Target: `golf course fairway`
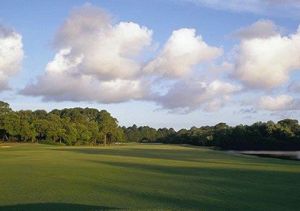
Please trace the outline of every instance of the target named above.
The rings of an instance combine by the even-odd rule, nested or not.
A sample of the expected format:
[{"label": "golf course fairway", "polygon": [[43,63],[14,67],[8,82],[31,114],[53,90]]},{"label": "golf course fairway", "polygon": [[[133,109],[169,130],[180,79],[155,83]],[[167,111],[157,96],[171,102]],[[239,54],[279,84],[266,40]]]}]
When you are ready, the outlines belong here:
[{"label": "golf course fairway", "polygon": [[35,144],[2,144],[0,148],[0,210],[88,210],[119,209],[136,210],[140,209],[163,210],[278,210],[297,210],[300,206],[300,162],[296,161],[232,154],[201,147],[153,144],[128,144],[103,147],[72,147]]}]

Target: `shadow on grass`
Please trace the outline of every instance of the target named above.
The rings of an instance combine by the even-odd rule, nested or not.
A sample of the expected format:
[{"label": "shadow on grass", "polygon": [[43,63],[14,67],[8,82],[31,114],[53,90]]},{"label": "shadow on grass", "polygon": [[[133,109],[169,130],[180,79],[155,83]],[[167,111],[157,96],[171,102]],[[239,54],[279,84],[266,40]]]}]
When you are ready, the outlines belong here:
[{"label": "shadow on grass", "polygon": [[[260,166],[264,166],[270,162],[263,159],[252,159],[255,157],[244,155],[239,155],[238,158],[230,154],[222,153],[211,150],[207,150],[200,151],[194,148],[190,150],[166,149],[130,149],[126,148],[122,149],[94,148],[57,148],[52,150],[69,152],[73,152],[83,154],[98,155],[119,156],[131,158],[140,158],[161,159],[179,161],[198,162],[202,162],[214,164],[239,165]],[[286,164],[281,162],[283,161],[278,159],[273,159],[272,164],[284,165]],[[290,161],[293,162],[298,162],[296,161]]]},{"label": "shadow on grass", "polygon": [[121,156],[127,157],[146,158],[161,159],[165,159],[183,161],[199,161],[203,159],[210,158],[211,158],[211,154],[213,153],[215,157],[219,156],[212,151],[206,151],[190,150],[165,149],[128,149],[126,148],[122,149],[94,148],[96,149],[86,148],[56,148],[52,150],[71,152],[74,152],[84,154],[98,155]]},{"label": "shadow on grass", "polygon": [[0,206],[0,210],[10,211],[14,211],[33,210],[45,210],[50,211],[54,210],[59,211],[72,210],[80,210],[87,211],[94,210],[92,211],[105,210],[116,210],[120,208],[109,207],[101,206],[84,205],[80,204],[59,203],[37,203],[35,204],[18,204],[14,205]]},{"label": "shadow on grass", "polygon": [[[245,182],[249,182],[247,179],[246,181],[240,180],[242,181],[232,179],[239,176],[241,179],[254,178],[261,179],[265,177],[265,180],[272,175],[276,180],[276,178],[281,179],[285,177],[290,177],[295,176],[299,178],[299,172],[287,172],[280,169],[254,169],[256,168],[248,169],[236,168],[232,167],[220,168],[217,166],[212,165],[210,166],[201,166],[197,167],[187,166],[173,166],[161,165],[157,164],[125,162],[109,161],[89,161],[91,162],[113,166],[119,168],[123,168],[128,170],[132,170],[131,169],[149,173],[157,173],[172,176],[183,176],[187,178],[194,177],[198,179],[205,178],[211,178],[216,182],[218,178],[223,179],[221,180],[227,179],[235,183],[240,183],[245,184]],[[265,184],[264,180],[261,182]],[[256,180],[257,183],[260,180]]]},{"label": "shadow on grass", "polygon": [[[171,184],[176,184],[176,182],[184,183],[184,185],[175,185],[181,189],[173,189],[172,191],[176,192],[180,191],[197,193],[198,189],[202,189],[205,185],[216,191],[210,192],[207,188],[206,197],[216,200],[227,199],[224,201],[231,201],[234,197],[238,202],[233,202],[246,207],[248,202],[254,203],[259,202],[268,206],[288,207],[292,210],[296,207],[300,192],[299,188],[295,186],[300,177],[299,172],[286,172],[279,169],[275,170],[249,169],[245,169],[209,167],[173,166],[165,166],[153,164],[120,162],[106,161],[102,161],[102,163],[120,168],[136,170],[149,173],[158,173],[151,176],[153,176],[162,174],[168,177]],[[188,204],[193,205],[190,207],[197,207],[195,201],[183,197],[181,200],[183,204]],[[199,199],[198,204],[205,205],[205,201]],[[215,207],[215,204],[210,204],[207,201],[206,205],[211,205],[211,208]],[[261,201],[261,196],[264,196],[265,201]],[[168,187],[172,189],[173,185]]]},{"label": "shadow on grass", "polygon": [[[285,172],[278,170],[266,171],[260,170],[202,167],[164,166],[153,164],[106,161],[91,161],[101,164],[105,164],[117,168],[123,168],[130,172],[137,174],[143,173],[144,178],[151,178],[146,181],[142,182],[142,180],[137,181],[129,179],[125,180],[129,183],[135,182],[134,186],[138,186],[138,188],[122,185],[110,188],[110,190],[121,192],[125,195],[131,193],[133,198],[146,199],[154,204],[164,207],[170,207],[181,209],[193,209],[200,208],[204,210],[244,210],[246,209],[253,210],[257,207],[263,210],[270,208],[270,210],[294,210],[298,208],[299,190],[295,185],[299,179],[299,173],[295,172]],[[149,191],[139,191],[141,188]]]}]

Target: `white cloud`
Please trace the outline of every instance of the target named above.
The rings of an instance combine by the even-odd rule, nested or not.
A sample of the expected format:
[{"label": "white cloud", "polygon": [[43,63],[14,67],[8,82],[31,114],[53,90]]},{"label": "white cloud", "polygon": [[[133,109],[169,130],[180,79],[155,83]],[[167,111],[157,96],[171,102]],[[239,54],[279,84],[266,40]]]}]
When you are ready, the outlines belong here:
[{"label": "white cloud", "polygon": [[140,68],[140,63],[136,61],[136,58],[143,49],[151,44],[152,38],[152,31],[133,22],[121,22],[115,25],[112,25],[110,18],[103,10],[89,5],[86,5],[72,12],[69,18],[68,18],[60,29],[55,40],[56,47],[59,49],[70,49],[70,57],[83,57],[77,71],[86,74],[94,75],[100,79],[130,78],[135,76]]},{"label": "white cloud", "polygon": [[[228,95],[236,90],[235,86],[217,80],[211,83],[182,81],[184,79],[177,77],[195,73],[193,67],[199,64],[213,59],[222,54],[222,49],[209,46],[202,40],[201,36],[197,36],[195,29],[181,29],[174,31],[158,55],[153,61],[147,62],[143,60],[142,53],[152,42],[152,31],[135,23],[129,22],[121,22],[113,25],[108,14],[101,9],[87,5],[73,11],[59,30],[55,39],[55,48],[57,52],[52,61],[47,64],[44,73],[33,83],[26,86],[20,93],[25,95],[40,96],[47,101],[94,101],[102,103],[116,103],[131,100],[144,100],[157,101],[164,107],[168,109],[177,108],[187,108],[191,109],[198,108],[207,100],[210,105],[206,110],[212,110],[222,106]],[[161,97],[162,91],[159,97],[149,97],[158,84],[151,79],[153,75],[158,77],[166,83],[168,79],[160,76],[176,77],[175,87],[166,86],[166,95]],[[180,100],[186,92],[194,90],[187,101],[181,101],[180,106],[173,102]],[[221,102],[214,97],[221,96]],[[187,87],[179,87],[183,84]]]},{"label": "white cloud", "polygon": [[217,80],[210,82],[210,83],[199,80],[188,80],[186,81],[181,81],[177,82],[174,86],[169,89],[167,93],[163,95],[159,95],[155,97],[155,101],[161,106],[166,109],[173,110],[177,110],[187,112],[203,107],[207,111],[213,111],[217,110],[222,107],[232,94],[240,90],[240,87],[237,86],[230,83]]},{"label": "white cloud", "polygon": [[145,94],[145,90],[147,87],[137,80],[130,80],[118,79],[107,81],[99,81],[95,78],[89,75],[70,75],[67,73],[48,73],[38,78],[38,83],[29,85],[21,91],[21,94],[39,96],[43,96],[43,100],[48,101],[88,101],[93,102],[95,101],[103,103],[117,103],[129,100],[130,99],[138,99],[142,98]]},{"label": "white cloud", "polygon": [[74,58],[72,58],[71,51],[71,49],[61,49],[55,56],[53,60],[47,64],[46,69],[46,73],[70,73],[75,69],[81,64],[83,59],[83,55],[78,56]]},{"label": "white cloud", "polygon": [[0,25],[0,90],[3,90],[8,88],[8,78],[14,75],[20,70],[24,54],[23,50],[22,37],[21,35],[14,31],[6,27],[4,27]]},{"label": "white cloud", "polygon": [[288,95],[281,95],[273,97],[271,96],[265,96],[261,97],[258,103],[257,107],[261,109],[272,111],[294,110],[296,110],[300,108],[300,107],[298,104],[297,100],[296,100],[292,97]]},{"label": "white cloud", "polygon": [[278,28],[272,21],[268,20],[260,20],[256,22],[247,27],[244,27],[236,31],[233,35],[234,36],[241,39],[245,39],[262,38],[266,38],[277,35],[279,30]]},{"label": "white cloud", "polygon": [[[222,81],[232,69],[234,75],[247,86],[256,88],[269,89],[285,84],[288,80],[291,72],[300,69],[300,30],[288,36],[282,36],[275,24],[267,20],[261,20],[248,27],[238,30],[235,35],[241,39],[234,63],[220,61],[218,66],[212,62],[224,52],[221,48],[208,45],[194,29],[185,28],[174,31],[166,42],[151,61],[144,61],[143,52],[152,44],[152,31],[147,28],[131,22],[121,22],[113,24],[108,14],[100,9],[88,5],[73,11],[59,30],[55,39],[56,55],[46,66],[44,72],[36,81],[26,86],[20,93],[33,96],[41,96],[44,101],[84,101],[106,103],[117,103],[132,100],[144,100],[154,102],[166,110],[189,112],[196,109],[200,109],[210,112],[220,109],[230,100],[231,96],[241,90],[240,86],[235,85],[233,81],[229,82]],[[281,95],[276,97],[265,96],[260,99],[257,108],[274,111],[297,109],[298,101],[287,95]],[[200,67],[208,67],[204,72]],[[200,68],[203,75],[199,78]]]},{"label": "white cloud", "polygon": [[248,86],[253,87],[267,89],[277,87],[284,84],[289,80],[289,76],[292,71],[299,70],[300,66],[300,29],[297,32],[288,36],[283,36],[278,33],[273,35],[270,32],[269,36],[261,37],[262,36],[254,37],[247,37],[247,39],[242,39],[238,49],[235,68],[234,75]]},{"label": "white cloud", "polygon": [[[80,54],[83,54],[84,58],[81,67],[81,71],[87,74],[94,74],[101,79],[104,78],[129,78],[133,77],[137,74],[141,67],[140,63],[135,58],[142,49],[151,43],[151,31],[144,27],[141,27],[137,24],[129,22],[121,22],[98,36],[98,39],[86,40],[86,42],[91,42],[86,46],[79,49]],[[75,45],[75,51],[77,50]]]},{"label": "white cloud", "polygon": [[116,103],[133,99],[138,99],[143,96],[147,85],[142,86],[140,81],[133,79],[120,79],[118,78],[106,80],[99,80],[98,77],[80,72],[80,64],[82,66],[83,56],[74,57],[70,53],[70,49],[63,49],[57,53],[52,61],[47,64],[45,74],[39,77],[37,83],[31,84],[24,88],[21,92],[21,94],[37,96],[43,96],[43,100],[64,101],[68,100],[71,101],[95,101],[105,103]]},{"label": "white cloud", "polygon": [[185,76],[189,74],[193,71],[193,67],[201,63],[209,61],[216,58],[222,54],[222,49],[216,47],[212,47],[206,44],[203,40],[201,36],[197,36],[195,29],[184,28],[174,31],[163,48],[159,55],[144,68],[144,72],[155,74],[160,74],[167,77],[180,77]]},{"label": "white cloud", "polygon": [[101,9],[88,5],[86,5],[73,11],[59,30],[55,40],[55,46],[58,51],[54,57],[54,59],[47,64],[44,74],[38,78],[36,83],[30,84],[21,91],[22,94],[37,96],[42,96],[44,100],[51,100],[62,101],[66,100],[77,101],[95,101],[105,103],[112,103],[141,98],[145,92],[146,86],[141,86],[142,80],[137,78],[141,68],[141,64],[138,60],[140,53],[143,49],[151,44],[152,36],[152,32],[145,27],[142,27],[135,23],[129,22],[123,22],[113,25],[108,15]]},{"label": "white cloud", "polygon": [[[58,49],[63,48],[67,48],[71,46],[75,46],[79,48],[81,47],[83,48],[87,45],[86,41],[90,42],[93,38],[97,37],[97,33],[101,33],[101,31],[105,31],[112,27],[111,24],[111,17],[107,12],[102,9],[98,7],[94,7],[88,4],[84,5],[84,6],[76,8],[72,10],[69,16],[62,25],[59,29],[56,35],[54,42],[55,45]],[[90,39],[86,40],[87,36]]]}]

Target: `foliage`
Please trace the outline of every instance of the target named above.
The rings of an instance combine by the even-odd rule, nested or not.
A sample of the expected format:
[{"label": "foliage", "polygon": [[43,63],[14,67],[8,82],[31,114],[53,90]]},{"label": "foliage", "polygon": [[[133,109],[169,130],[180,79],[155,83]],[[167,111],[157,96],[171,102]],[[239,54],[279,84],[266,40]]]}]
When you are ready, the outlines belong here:
[{"label": "foliage", "polygon": [[49,113],[43,110],[29,111],[31,110],[21,111],[12,111],[7,103],[0,101],[0,135],[2,139],[6,141],[29,142],[35,142],[72,145],[89,144],[100,144],[108,142],[108,143],[124,141],[123,130],[118,125],[117,119],[113,118],[108,112],[104,110],[100,111],[96,109],[86,108],[78,108],[64,109],[60,110],[56,109],[50,112]]},{"label": "foliage", "polygon": [[277,124],[271,121],[266,123],[258,122],[250,126],[246,125],[238,125],[234,127],[231,127],[224,123],[220,123],[214,126],[193,127],[188,130],[186,129],[182,129],[176,132],[172,129],[156,129],[145,126],[143,127],[138,127],[135,125],[127,128],[123,127],[124,132],[127,139],[128,140],[136,142],[158,142],[176,144],[189,144],[203,146],[214,146],[222,149],[251,150],[260,150],[264,149],[275,150],[293,150],[300,149],[300,127],[298,120],[287,119],[279,121]]},{"label": "foliage", "polygon": [[108,111],[89,108],[66,108],[61,110],[55,109],[48,113],[43,110],[29,111],[31,110],[13,111],[8,104],[0,101],[0,138],[4,141],[55,143],[70,145],[86,145],[109,144],[120,141],[153,143],[155,142],[177,144],[187,144],[203,146],[212,146],[224,149],[235,149],[244,150],[248,149],[259,150],[264,149],[277,150],[293,150],[300,149],[300,127],[298,120],[288,119],[281,120],[276,123],[271,121],[265,122],[258,122],[251,125],[238,125],[233,127],[229,126],[225,123],[219,123],[214,126],[193,127],[189,129],[182,129],[176,132],[173,128],[163,128],[157,129],[146,126],[119,127],[117,119],[111,116]]}]

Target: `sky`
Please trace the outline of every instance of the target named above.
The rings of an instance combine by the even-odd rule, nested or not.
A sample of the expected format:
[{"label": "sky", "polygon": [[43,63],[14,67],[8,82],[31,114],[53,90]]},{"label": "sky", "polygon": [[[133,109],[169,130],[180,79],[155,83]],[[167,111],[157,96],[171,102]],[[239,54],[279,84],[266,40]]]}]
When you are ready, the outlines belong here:
[{"label": "sky", "polygon": [[66,0],[38,1],[0,0],[0,100],[8,102],[14,110],[34,109],[44,109],[48,111],[56,108],[87,107],[107,110],[119,120],[120,125],[129,126],[133,124],[158,127],[188,128],[195,126],[214,125],[223,121],[230,125],[251,124],[258,121],[279,120],[285,118],[300,119],[300,27],[300,0],[251,0],[247,1],[237,0],[222,1],[194,0],[155,0],[149,1],[127,0],[102,0],[96,1]]}]

